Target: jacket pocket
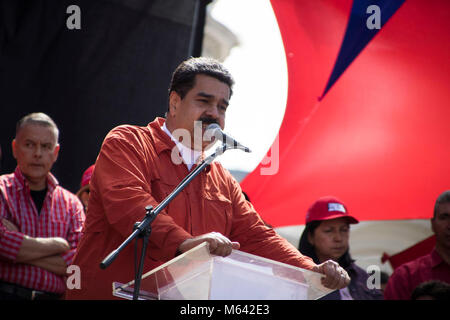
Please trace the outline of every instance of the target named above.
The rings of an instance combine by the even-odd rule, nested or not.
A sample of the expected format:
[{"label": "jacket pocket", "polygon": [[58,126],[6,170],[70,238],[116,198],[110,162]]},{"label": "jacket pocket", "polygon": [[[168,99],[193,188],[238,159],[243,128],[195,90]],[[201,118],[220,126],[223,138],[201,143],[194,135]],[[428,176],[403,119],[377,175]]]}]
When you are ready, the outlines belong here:
[{"label": "jacket pocket", "polygon": [[214,231],[219,232],[228,237],[231,232],[232,222],[233,222],[232,205],[231,201],[224,196],[223,194],[206,191],[204,195],[204,206],[205,222],[208,233]]}]

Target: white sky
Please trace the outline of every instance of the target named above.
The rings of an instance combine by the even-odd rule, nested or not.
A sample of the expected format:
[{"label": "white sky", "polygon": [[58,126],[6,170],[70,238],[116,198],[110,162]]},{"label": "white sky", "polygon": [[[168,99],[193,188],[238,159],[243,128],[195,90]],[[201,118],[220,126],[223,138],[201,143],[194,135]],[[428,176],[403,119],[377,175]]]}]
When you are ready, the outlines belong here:
[{"label": "white sky", "polygon": [[249,154],[239,150],[230,150],[217,158],[227,169],[247,171],[251,171],[260,163],[272,144],[279,130],[284,114],[287,95],[287,70],[284,50],[278,26],[269,0],[218,0],[211,12],[212,17],[230,29],[239,39],[240,45],[232,49],[224,64],[231,72],[235,80],[235,84],[226,117],[225,132],[253,151]]}]

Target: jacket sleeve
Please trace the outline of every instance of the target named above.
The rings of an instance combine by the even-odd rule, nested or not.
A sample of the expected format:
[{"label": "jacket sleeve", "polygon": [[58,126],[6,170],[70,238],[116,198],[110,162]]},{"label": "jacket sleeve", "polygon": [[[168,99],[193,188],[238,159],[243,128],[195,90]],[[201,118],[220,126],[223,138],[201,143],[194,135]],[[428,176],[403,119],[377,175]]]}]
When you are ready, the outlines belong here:
[{"label": "jacket sleeve", "polygon": [[82,233],[81,233],[84,221],[85,221],[85,215],[82,203],[78,200],[75,196],[71,204],[71,211],[70,209],[71,216],[70,227],[66,239],[69,244],[71,249],[62,255],[62,257],[65,261],[68,266],[72,264],[72,261],[76,251],[79,242],[81,238]]},{"label": "jacket sleeve", "polygon": [[234,241],[238,241],[241,245],[241,250],[253,254],[263,257],[310,270],[316,265],[311,258],[303,255],[292,245],[285,239],[280,236],[271,228],[267,226],[255,210],[252,204],[246,200],[238,183],[230,177],[230,187],[233,206],[233,221],[231,234],[230,238]]},{"label": "jacket sleeve", "polygon": [[[109,224],[125,238],[129,236],[135,222],[143,219],[145,215],[145,207],[149,205],[156,207],[158,204],[152,195],[151,184],[152,172],[155,168],[152,162],[153,157],[157,156],[153,150],[148,146],[144,142],[137,134],[124,127],[118,127],[109,133],[101,148],[91,182],[91,196],[100,197]],[[163,210],[152,223],[152,230],[149,243],[149,254],[153,259],[162,260],[168,260],[174,257],[179,246],[182,242],[192,236],[176,224],[170,216]]]}]

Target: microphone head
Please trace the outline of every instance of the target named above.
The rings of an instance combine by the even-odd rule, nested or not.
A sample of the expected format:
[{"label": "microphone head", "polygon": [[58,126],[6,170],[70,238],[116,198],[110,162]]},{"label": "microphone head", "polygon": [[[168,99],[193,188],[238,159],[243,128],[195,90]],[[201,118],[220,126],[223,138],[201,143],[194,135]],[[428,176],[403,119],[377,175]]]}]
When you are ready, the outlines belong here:
[{"label": "microphone head", "polygon": [[[224,145],[230,146],[234,148],[235,149],[239,149],[249,153],[252,151],[250,149],[244,146],[237,142],[234,138],[230,137],[223,132],[222,129],[219,124],[215,123],[212,123],[207,126],[206,131],[213,135],[217,138],[221,139]],[[221,136],[220,137],[220,138],[216,136],[217,135]]]},{"label": "microphone head", "polygon": [[220,124],[219,126],[217,123],[212,123],[208,125],[206,129],[207,130],[214,130],[218,129],[221,130]]}]

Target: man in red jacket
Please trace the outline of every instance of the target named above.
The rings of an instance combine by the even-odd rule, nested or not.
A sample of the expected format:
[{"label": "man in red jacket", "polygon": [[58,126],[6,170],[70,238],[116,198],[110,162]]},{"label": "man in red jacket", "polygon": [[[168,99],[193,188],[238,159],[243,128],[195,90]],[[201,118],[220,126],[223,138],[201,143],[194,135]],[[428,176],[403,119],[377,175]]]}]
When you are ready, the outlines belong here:
[{"label": "man in red jacket", "polygon": [[[107,269],[101,270],[98,265],[110,252],[118,247],[132,231],[134,222],[143,220],[146,205],[156,206],[167,196],[203,157],[203,152],[211,142],[197,137],[200,133],[202,137],[208,124],[217,122],[223,130],[225,123],[225,115],[232,92],[233,79],[227,70],[215,60],[204,58],[192,58],[179,65],[173,74],[169,95],[169,107],[166,118],[157,118],[146,127],[120,126],[112,130],[104,140],[90,183],[91,187],[88,215],[83,236],[73,263],[81,268],[81,290],[68,290],[67,299],[112,299],[112,281],[127,282],[134,277],[134,245],[127,246]],[[226,256],[236,249],[325,274],[324,285],[333,288],[344,288],[349,282],[348,274],[336,262],[328,261],[318,266],[309,258],[300,254],[296,249],[263,222],[252,206],[244,197],[238,182],[218,163],[214,162],[197,176],[157,217],[153,222],[145,264],[144,273],[203,242],[208,242],[211,254]]]}]

